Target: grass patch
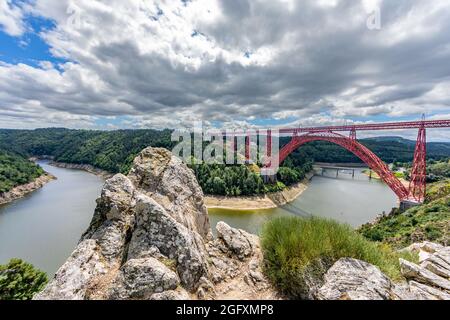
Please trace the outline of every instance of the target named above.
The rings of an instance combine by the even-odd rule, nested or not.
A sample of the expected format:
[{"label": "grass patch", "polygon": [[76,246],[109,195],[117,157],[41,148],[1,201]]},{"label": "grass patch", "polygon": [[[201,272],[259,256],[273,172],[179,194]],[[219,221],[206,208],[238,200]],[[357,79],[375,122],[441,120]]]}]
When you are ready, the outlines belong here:
[{"label": "grass patch", "polygon": [[394,280],[402,279],[398,258],[402,257],[409,260],[416,260],[413,256],[406,254],[401,255],[395,252],[387,245],[368,241],[349,226],[330,220],[315,217],[306,219],[295,217],[281,217],[269,221],[262,230],[261,239],[265,262],[265,273],[280,290],[290,297],[304,299],[308,297],[310,284],[321,282],[325,272],[340,258],[347,257],[363,260],[377,266],[385,273]]}]

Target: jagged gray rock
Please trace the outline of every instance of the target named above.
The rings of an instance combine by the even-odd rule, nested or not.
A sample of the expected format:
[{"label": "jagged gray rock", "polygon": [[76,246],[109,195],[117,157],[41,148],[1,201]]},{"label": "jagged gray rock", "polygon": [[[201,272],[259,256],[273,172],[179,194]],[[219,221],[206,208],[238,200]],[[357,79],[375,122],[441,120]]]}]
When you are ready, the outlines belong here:
[{"label": "jagged gray rock", "polygon": [[34,299],[41,300],[82,300],[85,298],[93,279],[106,274],[109,266],[102,257],[100,248],[95,240],[85,240],[80,243],[76,249],[65,263],[58,271],[54,278],[41,293],[34,297]]},{"label": "jagged gray rock", "polygon": [[159,148],[146,148],[135,158],[132,168],[128,177],[133,183],[135,187],[152,198],[159,204],[179,223],[183,225],[190,230],[196,232],[204,238],[211,238],[211,232],[207,209],[203,200],[203,193],[196,180],[194,173],[178,158],[173,156],[168,150]]},{"label": "jagged gray rock", "polygon": [[208,274],[207,256],[202,237],[195,232],[190,231],[183,225],[179,223],[166,212],[164,208],[151,198],[144,195],[138,195],[135,212],[136,220],[136,225],[129,246],[129,258],[138,257],[146,253],[150,250],[149,246],[155,247],[165,256],[169,259],[175,260],[177,271],[180,276],[182,283],[189,289],[194,289],[200,278]]},{"label": "jagged gray rock", "polygon": [[234,229],[225,224],[219,224],[221,238],[213,240],[206,208],[203,202],[203,194],[191,170],[167,150],[156,148],[147,148],[138,155],[128,176],[119,174],[106,181],[97,205],[91,224],[83,235],[76,249],[43,291],[34,299],[150,299],[154,300],[200,298],[205,299],[237,298],[246,299],[258,299],[276,297],[276,292],[261,272],[262,256],[258,238],[243,231]]},{"label": "jagged gray rock", "polygon": [[189,300],[190,298],[188,292],[181,288],[176,289],[178,290],[171,290],[165,291],[161,293],[157,293],[152,295],[149,300]]},{"label": "jagged gray rock", "polygon": [[248,257],[254,253],[254,248],[256,248],[258,239],[255,235],[250,234],[243,230],[238,229],[234,229],[229,226],[223,222],[219,222],[216,227],[217,233],[218,238],[223,240],[224,245],[225,243],[226,250],[237,256],[241,260]]},{"label": "jagged gray rock", "polygon": [[432,272],[422,267],[411,262],[407,261],[403,259],[400,259],[400,263],[402,275],[409,280],[414,280],[418,282],[423,284],[440,288],[447,290],[450,290],[450,281],[444,278],[439,276]]},{"label": "jagged gray rock", "polygon": [[409,284],[409,288],[415,299],[424,300],[450,300],[450,294],[447,293],[443,291],[414,281],[410,281]]},{"label": "jagged gray rock", "polygon": [[133,259],[129,260],[122,266],[118,275],[112,284],[110,291],[109,298],[114,299],[148,299],[154,294],[163,293],[164,291],[176,289],[180,282],[177,274],[159,261],[153,258],[145,258],[141,259]]},{"label": "jagged gray rock", "polygon": [[450,279],[450,247],[443,247],[437,250],[436,252],[429,256],[426,260],[421,263],[421,267],[422,267],[446,279]]},{"label": "jagged gray rock", "polygon": [[318,291],[316,295],[317,299],[322,300],[382,300],[401,299],[395,292],[394,285],[389,278],[385,275],[376,267],[366,262],[350,258],[342,258],[335,263],[327,272],[324,277],[324,285]]},{"label": "jagged gray rock", "polygon": [[442,249],[444,248],[442,245],[434,243],[427,241],[426,241],[419,243],[415,243],[399,251],[402,252],[410,252],[418,255],[419,257],[419,262],[421,262],[427,259],[433,254],[437,251]]}]

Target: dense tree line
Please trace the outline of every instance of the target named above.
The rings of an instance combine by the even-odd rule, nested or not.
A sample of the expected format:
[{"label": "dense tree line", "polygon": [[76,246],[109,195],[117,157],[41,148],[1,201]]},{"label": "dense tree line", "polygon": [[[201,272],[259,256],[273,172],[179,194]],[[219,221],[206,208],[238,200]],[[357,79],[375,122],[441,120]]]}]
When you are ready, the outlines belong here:
[{"label": "dense tree line", "polygon": [[440,181],[450,177],[450,159],[448,160],[438,161],[432,160],[428,161],[427,164],[427,177],[428,181],[434,182],[435,181]]},{"label": "dense tree line", "polygon": [[0,193],[6,192],[19,185],[28,183],[32,181],[44,173],[43,169],[22,156],[7,152],[0,151]]},{"label": "dense tree line", "polygon": [[279,191],[285,188],[304,179],[307,172],[312,171],[312,161],[308,158],[300,162],[295,166],[292,161],[288,161],[285,166],[280,168],[277,175],[277,182],[265,183],[260,173],[259,165],[233,165],[211,164],[190,164],[196,175],[198,181],[203,190],[207,194],[234,196],[245,196]]}]

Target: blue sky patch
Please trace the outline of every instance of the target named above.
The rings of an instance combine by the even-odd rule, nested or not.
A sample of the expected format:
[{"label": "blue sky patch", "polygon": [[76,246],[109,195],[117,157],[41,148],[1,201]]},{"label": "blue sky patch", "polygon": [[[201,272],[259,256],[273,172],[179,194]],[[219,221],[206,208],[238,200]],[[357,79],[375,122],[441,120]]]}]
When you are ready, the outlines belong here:
[{"label": "blue sky patch", "polygon": [[27,17],[25,21],[27,27],[27,31],[22,36],[16,37],[11,36],[0,30],[0,61],[12,64],[17,64],[21,63],[40,68],[39,61],[50,61],[55,65],[68,61],[63,59],[54,57],[51,53],[48,45],[39,35],[40,33],[55,27],[54,23],[50,20],[37,17]]}]

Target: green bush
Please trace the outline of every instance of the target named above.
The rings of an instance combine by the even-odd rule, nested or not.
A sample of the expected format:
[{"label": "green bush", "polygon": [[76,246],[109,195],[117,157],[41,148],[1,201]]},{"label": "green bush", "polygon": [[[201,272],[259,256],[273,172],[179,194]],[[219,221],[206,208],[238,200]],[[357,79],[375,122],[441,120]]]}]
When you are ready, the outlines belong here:
[{"label": "green bush", "polygon": [[6,265],[0,265],[0,300],[30,300],[33,296],[44,288],[48,280],[46,274],[43,272],[34,268],[31,264],[25,262],[19,259],[13,259]]},{"label": "green bush", "polygon": [[[347,257],[363,260],[377,266],[394,280],[402,279],[398,260],[399,256],[388,245],[370,242],[357,233],[349,226],[338,223],[334,221],[315,217],[306,219],[295,217],[282,217],[271,220],[262,229],[261,240],[265,262],[265,271],[270,280],[284,293],[290,297],[303,299],[307,297],[309,290],[308,283],[321,281],[324,273],[340,258]],[[404,259],[413,260],[412,256],[404,255]]]}]

